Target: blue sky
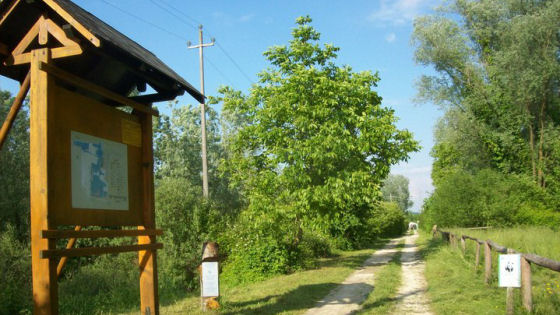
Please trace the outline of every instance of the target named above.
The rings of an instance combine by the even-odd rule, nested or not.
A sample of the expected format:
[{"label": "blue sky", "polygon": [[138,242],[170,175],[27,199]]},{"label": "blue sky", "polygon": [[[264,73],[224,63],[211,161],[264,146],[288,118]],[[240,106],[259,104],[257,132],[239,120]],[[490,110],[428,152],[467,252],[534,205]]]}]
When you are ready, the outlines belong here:
[{"label": "blue sky", "polygon": [[[215,36],[217,45],[204,50],[205,58],[205,89],[207,95],[215,95],[219,85],[229,85],[245,93],[257,79],[257,73],[266,68],[267,64],[262,54],[269,46],[286,44],[290,38],[295,19],[299,16],[310,15],[313,20],[312,24],[322,35],[321,41],[340,47],[338,62],[350,66],[356,71],[370,70],[379,72],[381,80],[376,90],[383,98],[383,104],[394,109],[399,119],[398,126],[412,131],[423,147],[421,151],[412,155],[408,163],[402,163],[393,167],[392,172],[405,175],[410,179],[410,190],[414,204],[413,209],[419,209],[423,200],[433,188],[431,184],[430,175],[432,160],[428,153],[433,145],[432,128],[441,113],[431,104],[415,105],[412,100],[415,94],[414,82],[422,73],[431,73],[430,69],[415,65],[413,58],[414,49],[409,42],[415,16],[431,13],[438,0],[365,0],[327,1],[323,0],[243,1],[220,0],[210,1],[158,0],[72,0],[79,5],[151,51],[194,86],[200,88],[199,75],[198,50],[187,49],[187,40],[198,43],[198,24],[204,24],[205,43]],[[5,78],[0,78],[0,88],[16,92],[18,84]],[[195,100],[186,95],[179,98],[179,104],[196,104]],[[158,104],[162,111],[166,104]]]}]

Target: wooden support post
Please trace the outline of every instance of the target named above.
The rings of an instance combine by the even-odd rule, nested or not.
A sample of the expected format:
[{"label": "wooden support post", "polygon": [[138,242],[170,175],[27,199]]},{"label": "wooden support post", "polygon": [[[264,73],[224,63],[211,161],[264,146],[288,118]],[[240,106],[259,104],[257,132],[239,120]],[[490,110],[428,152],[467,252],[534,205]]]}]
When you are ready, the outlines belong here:
[{"label": "wooden support post", "polygon": [[491,248],[488,242],[484,242],[485,254],[485,283],[487,284],[491,283],[490,282],[492,267],[492,263]]},{"label": "wooden support post", "polygon": [[220,305],[218,301],[217,302],[217,297],[204,297],[202,294],[202,290],[204,285],[204,281],[202,271],[202,263],[207,262],[215,262],[219,261],[219,245],[215,242],[204,242],[202,250],[202,258],[200,268],[200,277],[201,299],[201,307],[203,311],[214,310],[219,309]]},{"label": "wooden support post", "polygon": [[532,282],[531,265],[529,261],[522,256],[521,259],[521,277],[522,285],[521,283],[522,297],[522,302],[524,307],[528,312],[532,312]]},{"label": "wooden support post", "polygon": [[[506,314],[509,315],[514,315],[514,287],[507,287],[506,292]],[[508,254],[512,254],[515,252],[511,249],[508,249],[507,252]]]},{"label": "wooden support post", "polygon": [[[68,257],[64,256],[66,257],[62,257],[59,262],[57,268],[57,278],[59,278],[64,267],[68,259]],[[78,238],[70,238],[66,246],[66,249],[70,249],[73,248],[77,239]],[[76,226],[74,230],[77,231],[81,231],[82,227],[80,226]]]},{"label": "wooden support post", "polygon": [[9,131],[15,120],[16,116],[20,109],[26,96],[30,86],[30,73],[28,73],[23,82],[17,95],[3,124],[0,130],[0,151],[2,148],[3,144],[7,138]]},{"label": "wooden support post", "polygon": [[451,244],[454,249],[458,248],[457,247],[457,242],[456,235],[452,233],[450,233]]},{"label": "wooden support post", "polygon": [[42,250],[55,249],[55,240],[42,238],[41,231],[51,229],[48,215],[49,199],[49,168],[47,154],[52,144],[47,142],[52,131],[49,125],[53,120],[53,103],[49,100],[53,97],[50,91],[53,82],[49,78],[48,74],[39,68],[40,62],[48,63],[50,59],[50,53],[48,49],[38,49],[32,51],[32,61],[30,67],[31,76],[30,81],[31,88],[30,105],[30,194],[31,216],[31,245],[32,267],[33,301],[34,305],[33,310],[34,315],[58,315],[58,307],[57,265],[55,260],[41,258],[40,254]]},{"label": "wooden support post", "polygon": [[480,247],[481,247],[479,242],[477,240],[476,242],[476,246],[475,263],[475,270],[477,270],[479,266],[480,260]]},{"label": "wooden support post", "polygon": [[461,247],[463,255],[465,255],[466,249],[466,244],[465,239],[462,234],[460,239],[461,243]]},{"label": "wooden support post", "polygon": [[[153,166],[152,115],[143,112],[135,111],[136,115],[140,117],[142,137],[143,192],[143,216],[144,226],[139,226],[138,229],[155,229],[154,206]],[[144,250],[139,252],[140,280],[141,315],[159,315],[158,284],[157,268],[156,249],[152,250]],[[156,235],[150,236],[138,236],[138,244],[156,244]]]}]

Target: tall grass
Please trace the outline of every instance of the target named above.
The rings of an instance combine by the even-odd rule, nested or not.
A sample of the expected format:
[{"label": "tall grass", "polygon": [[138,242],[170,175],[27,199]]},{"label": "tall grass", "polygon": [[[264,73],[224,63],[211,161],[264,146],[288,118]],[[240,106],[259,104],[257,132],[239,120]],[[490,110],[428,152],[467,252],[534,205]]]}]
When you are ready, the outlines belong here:
[{"label": "tall grass", "polygon": [[[484,284],[484,250],[481,246],[480,266],[476,270],[474,265],[476,244],[470,240],[466,241],[467,249],[464,255],[459,247],[455,249],[438,239],[432,240],[424,233],[423,241],[426,263],[426,275],[429,286],[429,290],[435,310],[440,313],[447,313],[452,312],[466,314],[500,314],[504,312],[505,302],[505,288],[498,288],[497,279],[497,273],[498,253],[492,252],[492,277],[489,285]],[[525,253],[533,253],[556,260],[560,259],[560,233],[547,228],[537,227],[519,227],[507,229],[473,230],[461,229],[449,229],[457,235],[467,235],[485,240],[489,239],[501,245]],[[560,273],[532,264],[533,303],[535,314],[560,314]],[[520,290],[516,288],[516,309],[518,313],[522,313]]]},{"label": "tall grass", "polygon": [[555,231],[546,227],[518,227],[514,228],[506,228],[482,230],[454,229],[448,229],[456,235],[467,235],[478,238],[482,240],[491,240],[499,244],[523,253],[532,253],[555,260],[560,260],[560,231]]}]

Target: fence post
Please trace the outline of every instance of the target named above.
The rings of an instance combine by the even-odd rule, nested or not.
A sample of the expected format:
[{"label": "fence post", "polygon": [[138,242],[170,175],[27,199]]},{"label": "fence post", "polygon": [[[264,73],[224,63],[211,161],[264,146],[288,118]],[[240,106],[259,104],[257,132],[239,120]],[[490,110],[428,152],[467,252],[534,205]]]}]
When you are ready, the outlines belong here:
[{"label": "fence post", "polygon": [[490,245],[485,240],[484,244],[485,250],[485,283],[489,285],[491,274],[492,263],[491,250]]},{"label": "fence post", "polygon": [[532,282],[531,265],[529,261],[522,256],[521,259],[521,272],[522,288],[521,286],[522,294],[522,299],[523,305],[528,312],[532,312]]},{"label": "fence post", "polygon": [[466,249],[466,244],[465,239],[463,235],[461,235],[461,243],[462,251],[463,255],[465,255]]},{"label": "fence post", "polygon": [[[509,315],[514,315],[514,287],[507,287],[506,296],[506,314]],[[507,254],[513,254],[514,252],[513,250],[508,248],[507,250]]]},{"label": "fence post", "polygon": [[475,270],[477,270],[480,262],[480,244],[477,240],[476,242],[476,246],[475,263]]},{"label": "fence post", "polygon": [[456,235],[452,233],[450,233],[450,242],[453,248],[455,249],[456,247]]}]

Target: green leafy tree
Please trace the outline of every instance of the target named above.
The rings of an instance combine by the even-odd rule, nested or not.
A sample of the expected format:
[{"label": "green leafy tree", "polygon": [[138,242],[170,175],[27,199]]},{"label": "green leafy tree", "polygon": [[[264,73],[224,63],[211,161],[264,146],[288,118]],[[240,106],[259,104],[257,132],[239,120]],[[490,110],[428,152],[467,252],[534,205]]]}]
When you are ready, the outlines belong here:
[{"label": "green leafy tree", "polygon": [[378,75],[370,72],[353,72],[349,66],[336,66],[335,61],[338,48],[329,44],[319,45],[320,34],[311,26],[309,17],[299,17],[288,46],[273,46],[264,53],[271,66],[259,74],[259,82],[253,86],[247,96],[231,89],[223,89],[218,101],[223,102],[224,115],[245,123],[235,128],[230,144],[231,159],[224,165],[232,174],[234,184],[239,185],[248,199],[249,207],[246,214],[255,222],[269,222],[273,218],[286,223],[280,234],[296,245],[301,239],[304,227],[348,239],[354,239],[363,232],[359,228],[379,198],[381,182],[388,174],[391,165],[408,158],[408,153],[419,149],[410,132],[396,129],[394,111],[381,106],[381,98],[374,90],[379,80]]},{"label": "green leafy tree", "polygon": [[432,152],[436,160],[434,167],[434,183],[438,181],[447,167],[464,169],[473,172],[489,167],[504,173],[530,174],[537,185],[557,190],[556,164],[559,157],[555,155],[554,142],[548,134],[555,134],[558,127],[560,67],[558,56],[560,41],[557,32],[560,26],[560,1],[537,1],[491,0],[485,1],[453,0],[434,15],[419,18],[415,21],[413,39],[416,49],[415,58],[418,63],[433,66],[438,75],[421,77],[418,83],[419,101],[432,101],[442,106],[447,113],[436,129],[436,144]]},{"label": "green leafy tree", "polygon": [[411,207],[413,203],[410,199],[409,188],[409,179],[402,175],[398,175],[390,174],[383,182],[381,190],[384,201],[393,202],[397,204],[402,211],[407,211]]},{"label": "green leafy tree", "polygon": [[[0,230],[4,228],[6,224],[11,224],[14,228],[19,239],[26,242],[26,235],[28,235],[29,221],[29,122],[27,105],[24,105],[20,111],[0,152]],[[3,122],[8,113],[13,101],[9,92],[5,91],[0,91],[0,121]]]}]

